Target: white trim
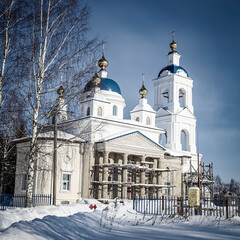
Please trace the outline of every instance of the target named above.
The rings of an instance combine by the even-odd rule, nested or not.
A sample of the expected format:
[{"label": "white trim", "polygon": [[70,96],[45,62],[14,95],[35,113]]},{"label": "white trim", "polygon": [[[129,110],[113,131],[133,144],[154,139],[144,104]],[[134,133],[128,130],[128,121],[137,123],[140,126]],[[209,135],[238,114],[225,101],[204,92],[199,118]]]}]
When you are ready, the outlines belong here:
[{"label": "white trim", "polygon": [[[72,172],[66,171],[62,171],[61,178],[61,192],[69,192],[67,193],[71,192],[72,175]],[[63,176],[64,174],[69,176],[68,185],[65,185],[69,187],[69,189],[64,189],[63,186],[64,182],[68,181],[67,180],[63,180]]]}]

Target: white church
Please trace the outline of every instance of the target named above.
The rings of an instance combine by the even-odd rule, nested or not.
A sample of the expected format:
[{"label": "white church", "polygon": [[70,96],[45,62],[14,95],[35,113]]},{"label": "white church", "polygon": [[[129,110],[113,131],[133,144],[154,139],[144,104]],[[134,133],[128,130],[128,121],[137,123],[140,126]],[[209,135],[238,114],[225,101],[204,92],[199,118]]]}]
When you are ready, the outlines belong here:
[{"label": "white church", "polygon": [[[139,91],[140,95],[139,103],[130,113],[131,119],[124,119],[123,111],[126,105],[125,100],[121,94],[120,87],[117,82],[109,78],[107,70],[108,62],[105,58],[103,49],[103,57],[97,62],[100,69],[86,85],[79,95],[80,112],[78,118],[73,120],[68,119],[67,108],[64,101],[64,89],[62,85],[58,90],[58,101],[59,107],[57,129],[57,148],[56,199],[58,204],[69,202],[77,202],[82,198],[113,199],[117,197],[121,199],[131,199],[135,196],[157,197],[162,196],[185,196],[187,192],[187,187],[183,179],[184,173],[190,172],[190,163],[197,169],[196,134],[196,120],[192,103],[192,95],[193,81],[184,68],[180,66],[180,54],[176,51],[177,43],[173,40],[170,44],[171,51],[167,54],[168,65],[162,69],[154,81],[154,107],[149,105],[147,99],[147,90],[144,85],[144,75],[142,86]],[[53,194],[53,151],[54,137],[52,119],[50,123],[38,136],[38,150],[35,163],[34,182],[33,194]],[[15,194],[20,194],[26,192],[27,158],[30,140],[26,138],[16,141],[17,151],[17,158],[15,188]]]}]

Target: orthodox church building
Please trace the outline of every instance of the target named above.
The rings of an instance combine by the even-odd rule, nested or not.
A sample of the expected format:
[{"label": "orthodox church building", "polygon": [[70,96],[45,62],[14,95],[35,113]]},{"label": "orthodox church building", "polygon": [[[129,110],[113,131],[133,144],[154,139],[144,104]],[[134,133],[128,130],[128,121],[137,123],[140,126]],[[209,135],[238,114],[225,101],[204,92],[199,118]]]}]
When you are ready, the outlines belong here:
[{"label": "orthodox church building", "polygon": [[[34,194],[53,194],[53,182],[56,178],[55,190],[57,203],[70,202],[76,202],[82,198],[113,199],[117,197],[121,199],[131,199],[135,196],[185,196],[188,192],[183,178],[184,174],[190,171],[190,163],[197,167],[196,136],[196,122],[192,102],[192,93],[193,81],[184,68],[180,66],[180,54],[176,51],[177,43],[173,40],[170,44],[171,51],[167,55],[168,65],[162,69],[154,81],[154,107],[150,106],[147,100],[147,90],[144,85],[144,74],[140,91],[139,103],[130,113],[130,119],[124,119],[123,112],[126,104],[118,83],[108,77],[107,67],[108,63],[104,55],[104,44],[102,58],[97,62],[100,69],[86,85],[79,95],[80,112],[78,118],[73,120],[68,119],[67,107],[64,101],[64,89],[62,85],[58,90],[58,100],[57,125],[56,176],[54,176],[53,165],[54,139],[53,122],[51,118],[49,124],[38,136],[33,189]],[[17,156],[15,194],[25,193],[26,187],[27,159],[30,139],[24,139],[16,140]]]}]

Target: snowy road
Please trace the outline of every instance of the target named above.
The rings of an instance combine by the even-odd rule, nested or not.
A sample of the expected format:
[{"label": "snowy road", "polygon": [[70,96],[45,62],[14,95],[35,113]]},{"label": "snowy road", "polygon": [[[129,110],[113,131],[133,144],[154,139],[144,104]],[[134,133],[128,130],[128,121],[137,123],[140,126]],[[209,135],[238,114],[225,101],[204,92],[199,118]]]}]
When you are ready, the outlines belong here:
[{"label": "snowy road", "polygon": [[138,214],[131,209],[131,205],[118,205],[118,207],[110,206],[99,204],[97,210],[93,211],[88,210],[88,204],[85,205],[86,212],[79,212],[73,215],[60,217],[61,216],[49,215],[42,218],[38,218],[31,221],[22,221],[14,223],[9,227],[0,232],[0,239],[3,240],[7,239],[11,240],[18,239],[24,239],[29,240],[34,239],[57,239],[61,240],[70,239],[112,239],[116,240],[121,239],[172,239],[177,240],[182,239],[186,240],[191,239],[215,239],[219,240],[226,239],[240,239],[240,219],[236,218],[228,221],[209,217],[196,216],[186,220],[178,217],[172,218],[162,218],[161,216],[155,217]]}]

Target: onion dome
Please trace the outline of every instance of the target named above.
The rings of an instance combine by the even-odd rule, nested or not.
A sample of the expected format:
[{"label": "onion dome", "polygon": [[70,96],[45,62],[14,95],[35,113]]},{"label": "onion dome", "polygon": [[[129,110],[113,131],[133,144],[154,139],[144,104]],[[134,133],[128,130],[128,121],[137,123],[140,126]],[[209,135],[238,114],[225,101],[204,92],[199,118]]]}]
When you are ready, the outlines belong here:
[{"label": "onion dome", "polygon": [[104,54],[101,59],[98,61],[98,65],[101,69],[105,69],[108,65],[108,61],[105,59]]},{"label": "onion dome", "polygon": [[100,76],[102,77],[99,77],[96,69],[96,72],[91,81],[90,81],[86,84],[84,88],[84,92],[90,91],[94,88],[94,84],[98,81],[97,85],[100,90],[110,91],[113,92],[117,93],[121,95],[121,91],[119,85],[113,80],[109,78],[107,78],[107,72],[105,69],[108,65],[108,61],[105,59],[104,54],[104,43],[106,42],[103,42],[103,54],[102,58],[98,61],[98,66],[101,68],[100,72]]},{"label": "onion dome", "polygon": [[99,77],[97,73],[95,73],[91,80],[94,86],[97,87],[100,82],[101,82],[101,78]]},{"label": "onion dome", "polygon": [[177,44],[174,40],[174,35],[175,31],[172,32],[173,36],[173,39],[171,43],[169,45],[171,50],[173,50],[168,54],[175,52],[176,52]]},{"label": "onion dome", "polygon": [[181,56],[180,56],[176,50],[177,46],[177,44],[174,40],[174,35],[175,31],[172,32],[173,36],[173,39],[169,46],[171,46],[170,47],[172,51],[168,53],[168,59],[169,65],[165,67],[162,69],[161,70],[158,75],[158,79],[161,75],[163,76],[167,76],[163,74],[162,73],[166,72],[168,76],[169,73],[176,74],[187,77],[189,77],[189,75],[188,73],[183,67],[179,66],[179,60]]},{"label": "onion dome", "polygon": [[[98,88],[99,86],[100,90],[110,91],[115,92],[121,95],[121,91],[119,86],[114,80],[107,78],[100,78],[101,80],[99,84],[98,83]],[[92,81],[90,81],[85,85],[84,90],[84,92],[91,91],[94,86]]]},{"label": "onion dome", "polygon": [[172,52],[175,52],[177,47],[177,43],[174,41],[173,40],[170,44],[170,49],[171,47]]},{"label": "onion dome", "polygon": [[164,71],[168,71],[174,74],[175,74],[179,71],[177,70],[181,70],[185,72],[188,78],[189,76],[188,72],[183,68],[184,67],[173,65],[174,64],[170,65],[169,65],[165,67],[159,72],[158,77],[160,77],[160,76]]},{"label": "onion dome", "polygon": [[57,92],[60,96],[64,96],[63,95],[65,91],[65,90],[62,85],[58,88]]},{"label": "onion dome", "polygon": [[100,70],[104,70],[108,65],[108,61],[105,59],[104,54],[104,46],[105,42],[103,40],[103,53],[102,57],[98,62],[98,66],[102,69]]},{"label": "onion dome", "polygon": [[142,98],[145,98],[145,94],[146,96],[148,92],[144,85],[144,72],[142,75],[143,80],[142,78],[142,86],[140,90],[139,91],[140,95],[142,95],[141,99]]}]

